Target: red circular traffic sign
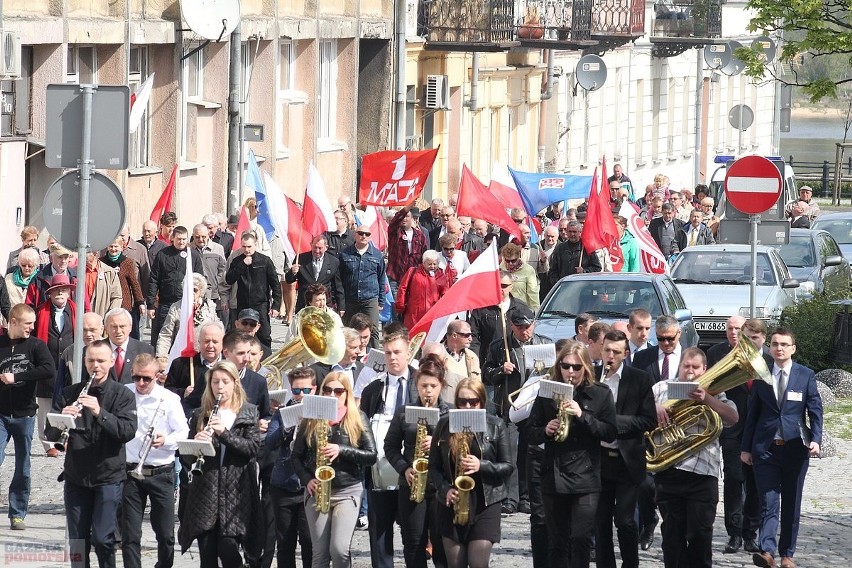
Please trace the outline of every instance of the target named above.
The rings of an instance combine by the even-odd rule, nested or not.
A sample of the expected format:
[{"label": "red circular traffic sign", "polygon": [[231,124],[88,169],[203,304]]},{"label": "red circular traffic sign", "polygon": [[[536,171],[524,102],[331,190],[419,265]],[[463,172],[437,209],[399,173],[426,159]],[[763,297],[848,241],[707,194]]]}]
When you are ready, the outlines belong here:
[{"label": "red circular traffic sign", "polygon": [[725,185],[726,197],[735,208],[746,214],[758,214],[771,208],[777,201],[781,194],[783,183],[781,173],[772,161],[762,156],[747,156],[737,160],[728,168],[725,179]]}]

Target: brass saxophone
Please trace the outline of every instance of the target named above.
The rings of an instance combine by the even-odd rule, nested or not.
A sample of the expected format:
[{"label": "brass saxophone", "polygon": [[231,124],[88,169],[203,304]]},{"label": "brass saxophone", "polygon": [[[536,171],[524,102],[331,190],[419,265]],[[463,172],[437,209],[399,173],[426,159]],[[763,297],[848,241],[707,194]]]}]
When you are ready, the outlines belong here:
[{"label": "brass saxophone", "polygon": [[[412,467],[415,473],[410,488],[410,501],[417,503],[421,503],[425,497],[425,492],[427,484],[429,463],[428,458],[428,452],[422,449],[423,443],[428,434],[426,420],[422,418],[418,420],[417,431],[415,442],[415,448],[414,459],[412,463]],[[429,406],[429,400],[427,399],[427,406]]]},{"label": "brass saxophone", "polygon": [[560,443],[565,441],[568,437],[570,433],[571,424],[574,414],[571,409],[564,405],[565,401],[562,397],[558,397],[555,401],[558,407],[557,418],[559,421],[559,425],[554,436],[554,441]]},{"label": "brass saxophone", "polygon": [[454,513],[453,523],[458,526],[464,526],[469,524],[470,520],[470,493],[475,487],[475,482],[472,477],[464,474],[464,468],[461,460],[469,454],[469,440],[470,434],[467,430],[462,432],[461,441],[456,458],[456,476],[454,482],[455,487],[458,492],[458,497],[454,507]]},{"label": "brass saxophone", "polygon": [[322,450],[327,446],[330,427],[328,421],[322,420],[319,424],[316,431],[317,437],[315,478],[319,481],[315,494],[315,510],[322,514],[328,514],[330,506],[331,483],[335,476],[335,470],[329,465],[330,461],[322,454]]}]

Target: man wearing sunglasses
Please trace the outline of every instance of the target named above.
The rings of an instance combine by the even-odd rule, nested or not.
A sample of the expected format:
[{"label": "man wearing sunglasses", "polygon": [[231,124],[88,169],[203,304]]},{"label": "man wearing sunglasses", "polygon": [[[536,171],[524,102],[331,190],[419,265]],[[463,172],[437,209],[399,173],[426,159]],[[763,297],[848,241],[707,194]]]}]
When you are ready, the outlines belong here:
[{"label": "man wearing sunglasses", "polygon": [[[143,518],[146,502],[150,499],[151,508],[150,521],[157,540],[157,566],[171,566],[174,560],[175,497],[174,493],[175,455],[178,440],[187,439],[189,430],[179,396],[157,384],[156,376],[159,369],[157,361],[149,354],[140,354],[132,361],[132,384],[125,385],[135,397],[137,412],[137,426],[135,437],[127,443],[125,448],[128,476],[124,484],[121,515],[122,553],[124,566],[128,568],[141,568],[141,543]],[[145,452],[146,444],[150,444],[150,450]]]},{"label": "man wearing sunglasses", "polygon": [[[234,328],[250,335],[255,338],[260,327],[260,316],[256,309],[247,308],[239,311],[237,318],[234,323]],[[271,347],[261,342],[262,356],[263,361],[272,354]]]},{"label": "man wearing sunglasses", "polygon": [[482,376],[479,357],[470,347],[472,343],[472,335],[470,323],[457,319],[449,323],[444,343],[448,354],[447,369],[460,376],[474,378],[480,380]]},{"label": "man wearing sunglasses", "polygon": [[[344,292],[345,313],[350,315],[344,318],[344,323],[348,325],[351,317],[360,312],[369,316],[372,323],[371,342],[374,346],[378,346],[378,334],[379,312],[384,302],[386,271],[385,263],[382,254],[371,242],[371,233],[367,227],[362,225],[355,230],[355,244],[345,248],[340,254],[340,274]],[[344,311],[341,306],[340,314],[344,317]]]}]

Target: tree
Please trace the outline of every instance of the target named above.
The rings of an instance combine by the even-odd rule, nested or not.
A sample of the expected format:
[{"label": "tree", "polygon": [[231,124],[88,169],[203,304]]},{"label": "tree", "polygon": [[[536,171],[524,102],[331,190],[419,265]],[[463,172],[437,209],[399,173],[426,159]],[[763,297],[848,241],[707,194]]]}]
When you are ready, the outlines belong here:
[{"label": "tree", "polygon": [[748,7],[754,14],[748,26],[750,32],[760,31],[775,37],[783,37],[779,58],[781,64],[788,64],[792,71],[792,78],[778,76],[772,66],[768,64],[758,49],[744,48],[736,50],[734,55],[746,64],[745,74],[756,79],[763,79],[768,74],[775,79],[784,83],[801,87],[814,103],[826,97],[837,98],[838,86],[852,82],[852,77],[849,70],[852,63],[852,17],[847,0],[790,0],[782,3],[777,0],[749,0]]}]

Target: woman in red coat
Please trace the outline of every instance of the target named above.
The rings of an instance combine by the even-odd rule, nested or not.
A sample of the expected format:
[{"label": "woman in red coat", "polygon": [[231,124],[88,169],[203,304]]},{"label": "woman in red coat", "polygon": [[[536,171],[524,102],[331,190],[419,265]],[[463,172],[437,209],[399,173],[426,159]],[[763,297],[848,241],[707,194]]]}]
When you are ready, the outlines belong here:
[{"label": "woman in red coat", "polygon": [[444,271],[438,268],[439,252],[432,250],[428,250],[423,253],[421,266],[409,268],[400,282],[395,303],[396,312],[402,315],[404,324],[409,330],[434,304],[447,290],[449,286]]}]

